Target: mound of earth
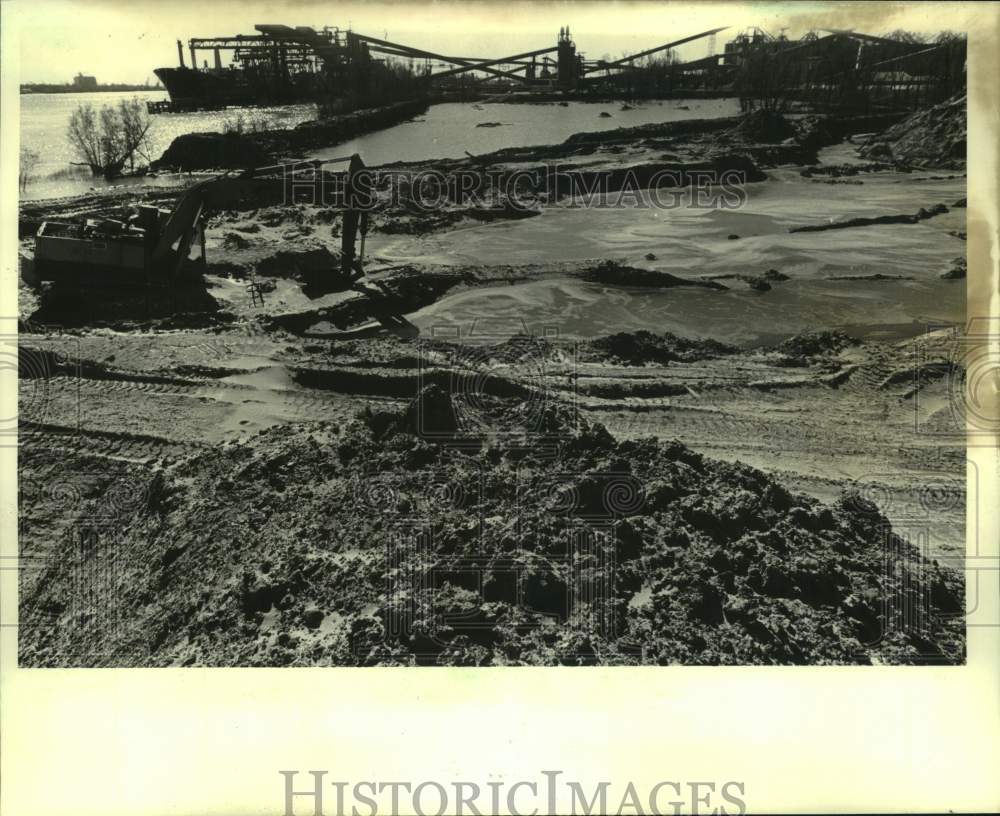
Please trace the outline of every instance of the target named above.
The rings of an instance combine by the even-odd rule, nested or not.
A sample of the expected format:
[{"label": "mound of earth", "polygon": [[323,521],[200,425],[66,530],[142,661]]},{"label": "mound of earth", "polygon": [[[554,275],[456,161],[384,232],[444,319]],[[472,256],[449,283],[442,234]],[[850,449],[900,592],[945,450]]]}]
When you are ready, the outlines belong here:
[{"label": "mound of earth", "polygon": [[921,207],[915,214],[895,214],[872,217],[860,217],[837,221],[793,227],[789,229],[789,233],[814,232],[888,224],[915,224],[919,222],[948,212],[948,208],[944,204],[938,203],[928,208]]},{"label": "mound of earth", "polygon": [[635,332],[614,334],[590,341],[587,346],[596,356],[629,365],[642,365],[649,363],[691,362],[703,359],[721,356],[737,352],[736,348],[711,339],[705,340],[683,338],[670,333],[659,335],[643,330]]},{"label": "mound of earth", "polygon": [[[459,271],[423,271],[406,266],[395,270],[391,275],[363,287],[352,287],[364,296],[348,298],[330,306],[304,311],[263,316],[261,324],[271,331],[281,330],[302,334],[321,321],[328,322],[339,329],[351,328],[378,318],[409,314],[435,302],[449,289],[474,278]],[[302,264],[297,260],[295,265],[290,265],[291,274],[298,275],[319,293],[329,290],[329,286],[335,282],[324,262]],[[261,271],[258,267],[258,274],[280,274],[276,272]],[[324,255],[318,254],[314,258],[321,262]]]},{"label": "mound of earth", "polygon": [[816,165],[805,167],[800,172],[801,177],[810,178],[816,176],[828,176],[832,178],[855,176],[862,173],[875,173],[889,171],[909,172],[908,168],[898,165],[881,162],[872,162],[868,164]]},{"label": "mound of earth", "polygon": [[774,282],[782,282],[788,280],[789,276],[774,269],[770,269],[759,275],[751,275],[740,273],[731,273],[713,276],[710,280],[738,280],[744,283],[750,288],[754,290],[763,292],[770,291]]},{"label": "mound of earth", "polygon": [[86,289],[50,287],[39,293],[28,316],[30,322],[60,326],[64,329],[101,328],[123,331],[133,331],[139,329],[171,329],[215,327],[231,323],[234,319],[209,292],[203,282],[197,281],[187,284],[171,286],[167,295],[151,296],[151,292],[139,287],[129,286],[118,287],[104,286],[97,289]]},{"label": "mound of earth", "polygon": [[825,331],[804,332],[784,340],[774,348],[778,351],[787,355],[808,357],[831,354],[836,354],[851,346],[857,345],[858,341],[839,330]]},{"label": "mound of earth", "polygon": [[966,95],[962,93],[934,107],[915,113],[872,139],[860,151],[861,156],[870,160],[899,162],[911,166],[928,166],[948,168],[964,168],[966,161],[967,115]]},{"label": "mound of earth", "polygon": [[[742,464],[710,461],[678,442],[653,438],[618,442],[603,428],[549,402],[513,400],[503,406],[504,416],[520,424],[506,445],[471,433],[458,447],[433,434],[414,435],[413,405],[396,414],[393,434],[376,434],[370,421],[278,427],[150,473],[135,465],[134,514],[123,518],[112,495],[88,498],[86,518],[119,520],[64,542],[20,606],[21,665],[453,665],[958,663],[964,659],[962,578],[921,557],[867,500],[848,494],[831,507],[790,492],[766,474]],[[452,415],[479,428],[496,428],[494,406],[436,389],[416,401],[442,419],[452,442]],[[100,575],[104,591],[87,605],[80,603],[79,578]],[[928,626],[903,625],[915,615]]]},{"label": "mound of earth", "polygon": [[781,142],[796,135],[796,131],[793,125],[781,114],[775,111],[761,109],[747,113],[730,133],[749,142],[766,143],[776,143]]},{"label": "mound of earth", "polygon": [[257,274],[265,277],[291,278],[307,281],[317,277],[328,276],[339,270],[340,257],[321,245],[297,250],[281,250],[272,255],[260,259],[256,264]]},{"label": "mound of earth", "polygon": [[967,275],[967,260],[963,257],[956,257],[952,262],[950,268],[946,271],[939,276],[944,279],[965,279]]},{"label": "mound of earth", "polygon": [[728,288],[714,281],[681,278],[666,272],[636,268],[624,265],[612,260],[606,260],[594,267],[582,271],[579,276],[586,280],[600,283],[623,286],[668,288],[678,286],[695,286],[723,290]]},{"label": "mound of earth", "polygon": [[449,393],[440,384],[432,383],[422,389],[401,416],[390,412],[375,413],[368,411],[363,414],[363,419],[378,439],[383,439],[394,433],[411,434],[417,436],[424,434],[437,435],[455,435],[459,429],[459,421]]},{"label": "mound of earth", "polygon": [[248,168],[266,165],[271,162],[271,157],[261,146],[248,137],[235,133],[190,133],[176,137],[159,159],[151,163],[151,170],[170,169],[185,171],[222,168]]},{"label": "mound of earth", "polygon": [[809,115],[798,119],[794,124],[796,142],[805,148],[816,151],[823,147],[840,142],[840,136],[827,116]]}]

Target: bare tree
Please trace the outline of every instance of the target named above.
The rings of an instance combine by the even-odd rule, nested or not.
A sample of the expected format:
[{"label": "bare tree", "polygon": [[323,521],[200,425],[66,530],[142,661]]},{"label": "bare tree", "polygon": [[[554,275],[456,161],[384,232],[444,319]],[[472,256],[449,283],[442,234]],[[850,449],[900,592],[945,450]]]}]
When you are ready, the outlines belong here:
[{"label": "bare tree", "polygon": [[93,107],[90,103],[79,105],[71,115],[67,131],[67,136],[71,145],[82,162],[90,166],[95,175],[103,171],[104,163],[104,157],[101,152],[101,146],[97,124],[97,118]]},{"label": "bare tree", "polygon": [[759,109],[779,112],[785,110],[789,95],[797,79],[794,62],[783,57],[776,44],[771,41],[762,40],[750,43],[745,46],[742,65],[735,83],[735,88],[741,101],[741,107],[745,112]]},{"label": "bare tree", "polygon": [[122,124],[123,147],[130,165],[130,169],[134,170],[136,157],[140,158],[148,162],[150,158],[151,142],[149,136],[149,131],[152,121],[143,103],[136,96],[128,100],[120,100],[118,107],[118,114]]},{"label": "bare tree", "polygon": [[926,41],[925,36],[919,33],[902,29],[896,29],[886,34],[885,39],[893,40],[904,43],[913,44],[919,44]]},{"label": "bare tree", "polygon": [[965,35],[956,32],[951,30],[945,30],[935,35],[932,41],[936,44],[941,44],[964,43],[966,39]]},{"label": "bare tree", "polygon": [[33,177],[34,171],[39,159],[39,153],[21,145],[20,151],[19,172],[19,190],[23,193],[27,188],[30,182]]},{"label": "bare tree", "polygon": [[90,103],[80,105],[71,115],[67,133],[70,142],[81,161],[88,166],[94,174],[112,178],[120,175],[126,163],[134,170],[136,158],[148,160],[151,146],[148,133],[152,121],[138,98],[121,100],[117,106],[103,106],[98,114]]}]

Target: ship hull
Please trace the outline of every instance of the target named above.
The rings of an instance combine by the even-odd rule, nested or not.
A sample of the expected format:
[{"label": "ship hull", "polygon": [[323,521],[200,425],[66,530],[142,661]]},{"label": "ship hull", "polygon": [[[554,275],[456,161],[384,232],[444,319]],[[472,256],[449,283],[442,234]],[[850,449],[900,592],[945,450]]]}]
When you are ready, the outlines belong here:
[{"label": "ship hull", "polygon": [[193,110],[216,109],[232,106],[277,105],[308,101],[314,97],[316,77],[309,75],[299,77],[290,81],[277,82],[270,78],[253,75],[246,71],[233,69],[211,70],[197,70],[185,67],[156,68],[154,72],[169,94],[173,110]]}]

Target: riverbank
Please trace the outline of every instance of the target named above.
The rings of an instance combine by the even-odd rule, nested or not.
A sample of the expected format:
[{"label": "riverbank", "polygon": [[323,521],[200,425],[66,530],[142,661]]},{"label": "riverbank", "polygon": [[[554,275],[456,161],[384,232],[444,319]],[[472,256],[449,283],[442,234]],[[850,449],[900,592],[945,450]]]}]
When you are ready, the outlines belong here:
[{"label": "riverbank", "polygon": [[[67,135],[67,125],[75,109],[81,105],[92,105],[97,112],[105,105],[114,106],[123,100],[138,98],[142,104],[167,100],[166,91],[96,92],[65,94],[29,94],[20,96],[20,143],[39,155],[31,172],[26,189],[19,194],[20,201],[42,200],[100,191],[127,186],[166,186],[171,180],[149,176],[108,181],[94,176],[87,167],[74,166],[73,162],[80,161]],[[241,111],[232,110],[153,115],[148,135],[151,143],[150,158],[157,158],[176,136],[192,132],[221,132]],[[315,107],[310,105],[254,109],[254,116],[278,128],[290,128],[303,121],[315,118]]]},{"label": "riverbank", "polygon": [[20,94],[63,94],[139,92],[155,92],[166,93],[165,89],[160,85],[117,83],[101,84],[83,89],[76,85],[70,84],[29,83],[20,85]]},{"label": "riverbank", "polygon": [[163,155],[149,166],[152,171],[182,171],[260,166],[303,155],[304,151],[339,144],[367,133],[385,129],[426,112],[429,103],[425,100],[414,100],[376,108],[356,111],[326,119],[305,121],[292,128],[269,128],[258,133],[200,133],[186,134],[175,138]]}]

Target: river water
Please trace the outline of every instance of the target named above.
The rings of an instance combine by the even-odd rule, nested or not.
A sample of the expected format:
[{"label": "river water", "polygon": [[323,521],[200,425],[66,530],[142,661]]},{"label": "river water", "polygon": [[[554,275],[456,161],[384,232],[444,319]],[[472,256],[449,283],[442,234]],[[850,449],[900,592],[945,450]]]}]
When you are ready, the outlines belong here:
[{"label": "river water", "polygon": [[335,147],[313,152],[319,158],[359,153],[368,165],[381,165],[393,162],[465,157],[466,153],[481,154],[505,148],[561,143],[574,133],[604,130],[696,118],[712,118],[738,115],[739,107],[736,99],[646,101],[629,110],[621,110],[621,103],[570,102],[564,106],[558,104],[450,103],[431,106],[424,115],[386,130],[367,134]]},{"label": "river water", "polygon": [[[442,158],[462,158],[466,152],[483,153],[506,147],[558,143],[576,132],[602,130],[683,119],[736,115],[739,109],[735,99],[645,102],[630,110],[621,110],[620,103],[518,104],[486,103],[479,105],[452,103],[434,105],[416,119],[313,153],[318,158],[360,153],[368,165]],[[66,133],[70,116],[79,104],[114,105],[121,99],[136,97],[145,102],[168,99],[164,91],[113,93],[26,94],[21,96],[20,130],[22,143],[39,154],[38,164],[23,199],[39,199],[83,193],[92,188],[109,186],[107,182],[93,177],[88,168],[72,166],[76,158]],[[154,115],[150,132],[154,158],[159,156],[178,134],[219,131],[240,112],[236,109]],[[316,116],[312,104],[254,109],[252,116],[263,116],[275,127],[293,127]],[[113,184],[170,184],[170,178],[117,180]]]},{"label": "river water", "polygon": [[[88,168],[75,166],[70,163],[78,160],[67,136],[67,127],[73,111],[80,105],[91,104],[98,110],[105,105],[117,105],[120,100],[135,97],[144,102],[168,100],[166,91],[21,94],[20,128],[21,144],[37,153],[39,158],[31,181],[22,199],[39,199],[83,193],[92,188],[110,186],[102,179],[93,177]],[[152,145],[152,158],[158,158],[176,136],[187,133],[221,131],[227,120],[233,120],[238,111],[231,109],[224,111],[211,111],[153,115],[149,134]],[[254,109],[254,115],[263,115],[276,126],[290,127],[314,117],[314,107],[309,105]],[[154,180],[114,180],[113,185],[139,183],[161,183]]]}]

